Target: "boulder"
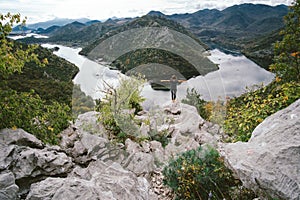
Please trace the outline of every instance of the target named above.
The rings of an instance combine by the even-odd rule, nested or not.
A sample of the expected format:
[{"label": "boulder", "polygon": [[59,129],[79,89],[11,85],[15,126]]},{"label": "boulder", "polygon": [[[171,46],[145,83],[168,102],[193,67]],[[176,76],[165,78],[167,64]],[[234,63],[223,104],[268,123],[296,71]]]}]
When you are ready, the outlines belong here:
[{"label": "boulder", "polygon": [[7,169],[10,167],[13,161],[13,157],[12,156],[15,150],[15,145],[6,145],[2,143],[0,143],[0,171]]},{"label": "boulder", "polygon": [[145,124],[143,121],[139,129],[140,135],[139,137],[144,138],[150,137],[149,136],[150,130],[150,126]]},{"label": "boulder", "polygon": [[48,146],[44,144],[34,136],[21,129],[14,130],[6,129],[2,129],[0,136],[0,148],[1,152],[0,157],[0,168],[1,174],[0,183],[2,191],[0,194],[3,195],[0,199],[10,198],[13,191],[16,196],[26,195],[31,184],[41,180],[49,176],[66,176],[72,169],[74,165],[71,157],[69,157],[57,146]]},{"label": "boulder", "polygon": [[61,132],[60,137],[61,135],[61,140],[59,145],[62,149],[66,150],[71,149],[74,147],[74,143],[78,140],[80,139],[79,132],[75,126],[71,126]]},{"label": "boulder", "polygon": [[139,176],[142,175],[147,175],[154,171],[155,171],[154,158],[151,154],[147,153],[140,152],[130,155],[128,158],[123,166],[123,167]]},{"label": "boulder", "polygon": [[128,152],[128,154],[134,154],[138,152],[141,152],[142,149],[140,145],[135,142],[134,143],[131,139],[127,138],[125,141],[125,144],[126,152]]},{"label": "boulder", "polygon": [[171,141],[165,148],[165,154],[168,159],[169,159],[179,154],[193,149],[197,149],[200,145],[199,143],[194,140],[194,138],[180,135],[177,136],[171,139]]},{"label": "boulder", "polygon": [[106,149],[107,144],[109,143],[107,139],[85,132],[83,132],[79,134],[79,138],[74,144],[74,148],[70,149],[72,157],[73,157],[76,163],[84,164],[89,162],[92,160],[96,160],[98,156],[102,154]]},{"label": "boulder", "polygon": [[199,125],[204,123],[205,121],[205,120],[201,118],[201,117],[198,113],[196,108],[193,106],[192,106],[185,104],[180,104],[181,112],[180,116],[175,121],[175,130],[177,129],[182,134],[188,135],[196,132],[199,132]]},{"label": "boulder", "polygon": [[10,170],[14,173],[16,180],[23,179],[32,179],[36,177],[43,176],[55,176],[64,175],[71,171],[73,164],[72,159],[62,152],[58,152],[47,148],[41,150],[39,149],[34,149],[27,147],[23,147],[25,148],[20,148],[16,150],[13,156],[14,164],[10,166]]},{"label": "boulder", "polygon": [[95,111],[91,111],[83,114],[79,115],[75,122],[75,127],[84,132],[88,132],[92,134],[96,134],[106,138],[108,135],[106,132],[106,131],[102,124],[98,122],[99,114],[100,113]]},{"label": "boulder", "polygon": [[165,105],[164,106],[164,112],[167,114],[177,115],[181,114],[181,110],[182,111],[180,102],[175,102],[173,103],[168,103]]},{"label": "boulder", "polygon": [[240,142],[220,145],[220,149],[221,153],[224,157],[227,164],[236,174],[242,181],[246,187],[250,188],[259,193],[264,194],[266,193],[274,198],[295,200],[299,200],[300,194],[300,110],[300,99],[286,108],[266,118],[253,132],[249,142]]},{"label": "boulder", "polygon": [[152,141],[148,144],[150,144],[150,151],[153,157],[155,166],[156,168],[160,168],[169,160],[169,156],[168,158],[165,153],[165,149],[163,148],[161,143],[157,141]]},{"label": "boulder", "polygon": [[15,184],[15,178],[12,172],[8,171],[2,171],[0,174],[0,199],[3,200],[10,200],[17,199],[17,192],[19,191],[19,187]]},{"label": "boulder", "polygon": [[0,131],[0,140],[2,144],[11,145],[25,146],[27,147],[38,148],[40,149],[44,147],[44,144],[34,136],[33,135],[28,133],[21,129],[11,130],[13,129],[4,129]]},{"label": "boulder", "polygon": [[154,158],[151,152],[150,151],[150,143],[146,142],[143,142],[141,147],[139,144],[138,144],[129,139],[126,139],[125,144],[127,157],[121,162],[121,165],[126,169],[133,172],[137,175],[147,175],[154,171],[155,171]]},{"label": "boulder", "polygon": [[217,147],[218,142],[218,138],[215,136],[205,131],[200,130],[202,131],[195,133],[194,132],[194,137],[196,141],[200,144],[209,144],[214,147]]},{"label": "boulder", "polygon": [[73,199],[88,200],[92,199],[115,200],[121,199],[128,200],[153,200],[157,199],[156,195],[150,190],[150,185],[145,178],[138,177],[133,173],[123,169],[119,164],[115,163],[108,164],[99,160],[94,162],[91,162],[87,168],[76,167],[71,175],[65,178],[48,178],[43,181],[33,184],[27,197],[27,199],[42,199],[40,200],[49,199],[55,200],[68,199]]}]

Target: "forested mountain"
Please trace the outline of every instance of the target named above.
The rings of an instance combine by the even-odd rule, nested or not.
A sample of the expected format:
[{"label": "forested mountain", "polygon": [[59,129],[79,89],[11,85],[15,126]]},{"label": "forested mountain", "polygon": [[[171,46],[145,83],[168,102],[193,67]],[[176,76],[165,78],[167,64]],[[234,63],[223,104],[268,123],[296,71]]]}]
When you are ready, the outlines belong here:
[{"label": "forested mountain", "polygon": [[81,23],[77,21],[70,23],[60,27],[58,26],[52,26],[46,29],[42,29],[40,28],[35,31],[40,34],[47,35],[49,38],[42,38],[28,37],[20,40],[27,43],[46,43],[46,42],[63,44],[69,46],[86,46],[93,42],[100,37],[109,31],[113,30],[123,24],[133,19],[127,19],[120,19],[114,20],[110,19],[104,22],[97,21],[89,21],[86,23]]},{"label": "forested mountain", "polygon": [[229,7],[221,11],[215,9],[209,10],[210,9],[201,10],[197,12],[190,14],[178,14],[166,16],[166,17],[174,20],[179,22],[201,37],[206,36],[212,36],[202,31],[209,31],[214,32],[217,34],[226,34],[234,36],[253,37],[267,33],[269,33],[273,31],[283,27],[283,17],[288,13],[288,7],[284,5],[275,6],[275,7],[259,4],[242,4]]},{"label": "forested mountain", "polygon": [[[152,80],[154,77],[160,79],[168,79],[173,74],[172,70],[162,66],[170,66],[175,71],[179,72],[183,77],[188,79],[194,76],[201,74],[203,75],[209,72],[216,70],[217,66],[207,59],[207,57],[203,54],[206,50],[207,46],[203,43],[194,35],[181,25],[173,20],[169,20],[163,17],[150,15],[146,15],[120,26],[114,30],[109,32],[98,39],[93,43],[82,49],[80,53],[94,60],[106,59],[107,54],[114,58],[112,60],[104,60],[112,63],[110,64],[125,73],[143,65],[147,65],[144,69],[142,67],[137,71],[144,70],[142,74],[146,75],[146,78]],[[111,47],[111,45],[116,45],[112,47],[118,52],[107,51],[112,48]],[[198,45],[199,49],[195,50],[193,45]],[[150,67],[154,67],[151,71],[145,69]],[[152,66],[146,64],[156,63],[156,66],[152,65]],[[193,54],[196,50],[198,54]],[[112,44],[108,41],[112,40]],[[199,59],[195,62],[195,58]]]},{"label": "forested mountain", "polygon": [[[267,68],[271,62],[272,52],[272,44],[280,38],[278,35],[279,31],[284,25],[283,18],[288,12],[288,7],[284,5],[275,6],[271,6],[260,4],[243,4],[232,6],[220,11],[216,9],[208,9],[200,10],[194,13],[166,15],[158,11],[151,11],[145,16],[134,19],[130,18],[120,19],[109,19],[104,22],[99,22],[95,21],[90,24],[88,23],[83,24],[76,22],[60,27],[54,26],[40,32],[49,36],[49,38],[37,39],[32,37],[23,39],[29,43],[44,42],[60,43],[71,46],[75,45],[84,47],[82,54],[86,55],[102,40],[108,35],[110,36],[120,32],[131,28],[151,26],[165,26],[188,35],[211,48],[219,48],[225,50],[236,51],[244,53],[260,65]],[[262,41],[263,45],[257,44],[257,41]],[[155,18],[156,21],[150,20],[150,17]],[[169,20],[171,20],[179,23],[174,23]],[[264,49],[259,49],[261,47]]]},{"label": "forested mountain", "polygon": [[[12,89],[19,92],[28,92],[32,90],[39,94],[42,99],[46,101],[50,101],[55,100],[61,103],[65,103],[71,106],[72,93],[74,84],[73,84],[72,80],[79,71],[78,67],[72,64],[64,59],[57,56],[52,53],[52,50],[44,48],[39,46],[35,51],[38,55],[39,60],[47,59],[47,64],[43,67],[40,66],[33,62],[26,63],[23,69],[22,73],[15,73],[7,77],[2,77],[0,74],[0,90],[7,90]],[[26,45],[22,44],[23,48],[27,48]],[[15,43],[15,47],[21,44]]]},{"label": "forested mountain", "polygon": [[[198,36],[201,40],[212,48],[216,47],[226,49],[243,52],[253,60],[266,69],[272,61],[273,54],[272,53],[272,44],[281,38],[279,34],[280,29],[284,26],[283,17],[288,13],[288,7],[284,5],[275,6],[271,6],[259,4],[242,4],[229,7],[221,11],[214,9],[210,10],[206,9],[190,14],[177,14],[164,17],[174,20],[180,23]],[[263,44],[258,44],[257,41],[259,41]]]},{"label": "forested mountain", "polygon": [[260,37],[257,37],[247,42],[241,51],[247,57],[255,62],[262,67],[268,70],[271,63],[272,64],[273,63],[273,59],[274,55],[273,50],[275,41],[280,41],[284,37],[279,34],[279,30],[273,32]]}]

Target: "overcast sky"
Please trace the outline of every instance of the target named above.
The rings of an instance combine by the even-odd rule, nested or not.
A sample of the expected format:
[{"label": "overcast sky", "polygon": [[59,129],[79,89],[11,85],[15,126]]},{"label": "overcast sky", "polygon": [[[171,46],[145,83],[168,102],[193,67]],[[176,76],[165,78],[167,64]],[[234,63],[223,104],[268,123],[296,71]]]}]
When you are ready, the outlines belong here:
[{"label": "overcast sky", "polygon": [[244,0],[0,0],[0,13],[5,13],[9,12],[14,13],[19,13],[23,16],[27,16],[27,23],[32,23],[49,20],[56,17],[63,18],[73,18],[71,19],[86,17],[86,18],[102,20],[112,17],[131,17],[140,16],[145,14],[152,10],[160,11],[166,14],[193,12],[202,9],[208,8],[210,9],[215,8],[220,10],[235,4],[248,3],[256,3],[272,5],[284,4],[289,5],[293,0],[256,0],[252,1]]}]

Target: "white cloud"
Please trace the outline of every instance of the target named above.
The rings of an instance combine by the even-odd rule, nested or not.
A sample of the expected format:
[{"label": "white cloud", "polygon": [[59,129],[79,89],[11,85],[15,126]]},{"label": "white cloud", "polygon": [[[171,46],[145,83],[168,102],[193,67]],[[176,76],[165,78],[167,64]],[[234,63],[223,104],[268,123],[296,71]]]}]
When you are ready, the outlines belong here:
[{"label": "white cloud", "polygon": [[115,16],[118,17],[130,17],[139,16],[147,13],[152,10],[158,10],[167,14],[193,12],[206,8],[213,9],[211,8],[223,9],[226,7],[236,4],[245,3],[259,3],[271,5],[285,4],[289,5],[293,0],[256,0],[252,1],[244,0],[170,0],[94,0],[63,0],[65,1],[57,0],[0,0],[0,12],[3,13],[9,12],[22,14],[22,16],[27,16],[29,22],[43,21],[54,17],[67,18],[75,18],[88,17],[94,19],[104,19]]}]

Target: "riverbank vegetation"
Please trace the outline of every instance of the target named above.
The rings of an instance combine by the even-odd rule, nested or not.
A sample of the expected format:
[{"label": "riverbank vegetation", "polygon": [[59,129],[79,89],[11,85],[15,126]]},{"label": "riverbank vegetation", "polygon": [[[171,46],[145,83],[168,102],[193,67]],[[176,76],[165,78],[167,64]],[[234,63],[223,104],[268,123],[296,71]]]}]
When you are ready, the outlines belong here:
[{"label": "riverbank vegetation", "polygon": [[73,84],[72,80],[78,71],[78,68],[65,60],[54,55],[51,50],[43,48],[37,45],[27,45],[16,42],[7,38],[8,34],[12,30],[12,26],[21,22],[21,17],[18,13],[17,15],[8,14],[6,15],[1,15],[0,35],[1,43],[0,50],[1,54],[0,65],[0,123],[0,129],[5,128],[21,128],[35,135],[45,143],[53,144],[57,144],[59,140],[59,133],[70,125],[68,124],[72,119],[72,98]]}]

